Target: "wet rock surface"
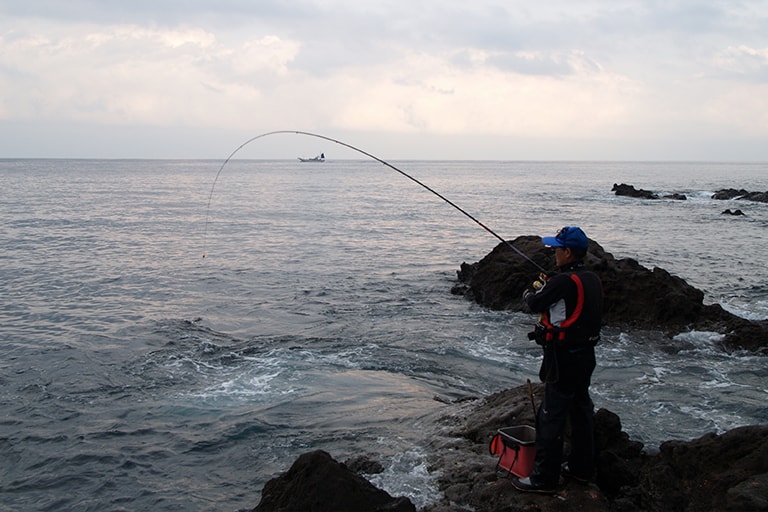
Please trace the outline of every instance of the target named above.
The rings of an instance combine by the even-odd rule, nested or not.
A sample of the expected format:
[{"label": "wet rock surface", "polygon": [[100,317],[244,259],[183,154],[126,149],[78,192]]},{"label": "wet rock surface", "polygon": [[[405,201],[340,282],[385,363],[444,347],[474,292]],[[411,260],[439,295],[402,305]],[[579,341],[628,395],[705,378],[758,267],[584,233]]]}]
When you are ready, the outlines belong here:
[{"label": "wet rock surface", "polygon": [[[578,510],[587,511],[747,511],[768,510],[768,425],[740,427],[719,435],[710,433],[691,441],[667,441],[652,455],[623,431],[619,417],[604,408],[595,413],[595,438],[597,468],[593,480],[585,484],[564,478],[557,493],[553,495],[522,493],[511,485],[507,473],[496,469],[497,458],[489,454],[488,443],[498,429],[515,425],[533,425],[533,409],[528,387],[521,386],[478,399],[449,404],[433,418],[435,433],[428,443],[430,471],[435,475],[442,494],[419,512],[554,512]],[[401,511],[416,510],[406,498],[393,498],[383,491],[376,489],[362,476],[356,475],[325,452],[311,452],[300,457],[289,471],[266,484],[261,501],[254,511]],[[540,403],[543,385],[532,385],[534,403]],[[568,449],[568,437],[566,433],[566,454]]]},{"label": "wet rock surface", "polygon": [[[488,455],[487,442],[496,430],[510,425],[533,424],[533,414],[527,389],[522,386],[494,394],[443,417],[441,421],[448,435],[436,443],[434,468],[442,471],[440,485],[445,494],[444,499],[425,508],[424,512],[557,511],[575,510],[596,511],[629,511],[652,510],[662,511],[711,510],[767,510],[768,450],[768,426],[753,426],[738,428],[720,435],[710,434],[689,442],[675,441],[664,442],[654,456],[645,451],[641,443],[632,440],[622,431],[619,417],[603,408],[595,413],[595,431],[597,468],[593,481],[585,485],[564,478],[558,493],[552,496],[522,493],[513,488],[505,474],[496,473],[494,458]],[[535,396],[538,403],[544,387],[535,385]]]},{"label": "wet rock surface", "polygon": [[[624,329],[659,330],[671,335],[690,330],[701,330],[721,333],[725,336],[720,343],[724,350],[746,350],[768,353],[768,322],[746,320],[730,313],[717,304],[704,305],[704,293],[658,266],[650,270],[631,258],[617,259],[591,239],[585,265],[600,276],[604,289],[604,324]],[[457,273],[459,283],[451,289],[453,294],[461,294],[483,306],[497,310],[527,311],[521,294],[538,275],[538,270],[504,243],[500,243],[478,263],[462,263]],[[555,272],[553,249],[544,247],[539,236],[521,236],[510,243],[547,271]]]},{"label": "wet rock surface", "polygon": [[415,512],[415,506],[408,498],[394,498],[342,464],[333,459],[327,452],[317,450],[300,456],[286,473],[268,481],[263,490],[261,500],[253,512],[292,512],[307,511],[318,512],[322,511],[347,512],[367,511],[374,512]]}]

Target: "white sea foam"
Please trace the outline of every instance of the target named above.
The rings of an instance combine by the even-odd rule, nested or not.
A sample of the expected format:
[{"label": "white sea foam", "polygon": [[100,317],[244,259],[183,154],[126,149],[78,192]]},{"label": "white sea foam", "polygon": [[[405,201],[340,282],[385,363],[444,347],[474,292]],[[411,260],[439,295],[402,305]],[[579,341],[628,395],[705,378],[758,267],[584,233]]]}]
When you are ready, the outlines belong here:
[{"label": "white sea foam", "polygon": [[278,383],[281,372],[257,375],[248,374],[235,376],[234,378],[215,384],[196,392],[190,393],[190,397],[205,400],[219,400],[223,399],[230,400],[267,400],[293,394],[296,390],[292,387],[284,385],[284,381]]},{"label": "white sea foam", "polygon": [[673,339],[688,342],[695,346],[698,349],[702,349],[707,350],[717,348],[716,344],[724,339],[725,335],[717,332],[701,331],[689,331],[675,335]]},{"label": "white sea foam", "polygon": [[719,302],[725,310],[735,315],[748,320],[756,321],[768,319],[768,300],[746,300],[742,298],[731,297],[729,298],[724,298]]},{"label": "white sea foam", "polygon": [[[385,490],[394,497],[402,496],[408,497],[414,504],[419,509],[436,501],[441,495],[438,485],[439,472],[430,472],[427,460],[427,454],[422,448],[414,447],[400,452],[394,455],[385,462],[385,470],[379,474],[366,476],[373,484]],[[381,441],[389,444],[388,440]]]}]

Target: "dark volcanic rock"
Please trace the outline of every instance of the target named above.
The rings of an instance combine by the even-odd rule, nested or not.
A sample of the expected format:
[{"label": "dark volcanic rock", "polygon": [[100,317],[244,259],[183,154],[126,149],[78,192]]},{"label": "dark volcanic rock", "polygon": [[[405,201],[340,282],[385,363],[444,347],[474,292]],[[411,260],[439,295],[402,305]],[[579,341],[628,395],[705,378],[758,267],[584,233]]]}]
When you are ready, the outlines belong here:
[{"label": "dark volcanic rock", "polygon": [[344,461],[344,465],[351,471],[358,474],[373,475],[383,473],[384,468],[380,461],[374,459],[369,455],[359,455]]},{"label": "dark volcanic rock", "polygon": [[[460,512],[523,511],[554,512],[575,510],[590,511],[663,511],[768,510],[768,425],[741,427],[721,435],[709,434],[692,441],[671,441],[663,443],[655,456],[644,452],[642,443],[632,440],[622,431],[620,419],[608,410],[600,409],[595,413],[595,440],[597,469],[593,483],[583,485],[565,479],[560,491],[555,497],[521,493],[513,488],[505,474],[495,472],[496,458],[489,455],[487,449],[488,441],[498,428],[514,425],[534,424],[527,389],[522,386],[496,393],[465,408],[456,408],[438,422],[445,424],[450,436],[432,445],[435,452],[433,469],[442,471],[439,484],[444,493],[443,499],[425,508],[423,512]],[[542,386],[535,385],[536,402],[541,400]],[[566,454],[568,449],[568,437],[566,433]]]},{"label": "dark volcanic rock", "polygon": [[[623,184],[614,184],[612,190],[618,196],[626,196],[645,199],[659,199],[659,195],[653,192],[642,189],[636,189],[633,185]],[[664,199],[687,200],[687,198],[684,194],[678,193],[673,193],[662,196]]]},{"label": "dark volcanic rock", "polygon": [[[498,392],[478,401],[465,408],[456,408],[438,422],[447,424],[448,437],[436,441],[432,447],[434,451],[433,468],[440,471],[439,485],[444,494],[443,499],[426,507],[423,512],[453,512],[530,511],[547,512],[577,510],[590,511],[611,511],[611,495],[600,488],[603,481],[617,490],[628,484],[636,485],[644,457],[641,443],[631,441],[626,433],[622,432],[618,416],[601,409],[595,416],[595,432],[598,466],[595,482],[585,485],[565,480],[561,491],[555,497],[522,493],[513,488],[506,473],[496,471],[497,458],[488,454],[488,443],[499,428],[517,425],[534,425],[533,410],[527,388],[523,386]],[[540,404],[544,387],[537,383],[533,388],[536,403]],[[566,449],[569,442],[566,437]]]},{"label": "dark volcanic rock", "polygon": [[762,203],[768,202],[768,192],[750,192],[743,196],[738,198],[740,200],[748,200],[758,202],[764,202]]},{"label": "dark volcanic rock", "polygon": [[267,482],[262,492],[262,499],[253,512],[356,512],[360,511],[383,512],[415,512],[415,506],[406,498],[394,498],[362,477],[351,471],[344,465],[336,461],[326,452],[318,450],[301,455],[286,473]]},{"label": "dark volcanic rock", "polygon": [[641,469],[640,485],[645,503],[649,505],[667,504],[670,510],[702,510],[747,511],[768,510],[768,426],[749,426],[735,429],[721,435],[709,434],[690,442],[670,441],[663,443],[657,456],[649,458]]},{"label": "dark volcanic rock", "polygon": [[[594,241],[590,240],[589,252],[585,261],[588,267],[599,275],[603,283],[605,295],[604,323],[615,325],[630,325],[644,328],[657,329],[670,325],[677,327],[685,326],[699,318],[708,307],[703,305],[704,293],[688,285],[681,279],[659,268],[649,270],[631,258],[617,260]],[[465,286],[464,295],[482,305],[497,310],[527,311],[522,295],[537,276],[538,270],[502,242],[478,263],[470,264],[463,263],[457,274],[459,279]],[[514,239],[511,243],[538,264],[550,272],[555,272],[553,249],[543,246],[539,236],[525,236]],[[722,317],[721,308],[709,307],[717,318]]]},{"label": "dark volcanic rock", "polygon": [[636,189],[633,185],[623,184],[614,184],[612,188],[616,195],[621,196],[626,196],[638,198],[649,199],[659,199],[659,195],[653,192],[641,189]]},{"label": "dark volcanic rock", "polygon": [[[643,444],[633,440],[623,431],[619,417],[605,409],[597,410],[594,419],[595,431],[596,471],[592,483],[581,484],[565,479],[556,496],[521,493],[513,488],[506,473],[496,471],[497,457],[489,454],[488,443],[499,428],[517,425],[533,425],[533,408],[528,387],[521,386],[478,399],[449,404],[435,419],[435,428],[425,445],[430,453],[430,471],[436,474],[442,496],[435,496],[435,502],[423,508],[420,512],[563,512],[577,510],[588,512],[692,511],[768,511],[768,425],[740,427],[720,435],[708,434],[691,441],[666,441],[654,455],[643,451]],[[413,504],[405,498],[393,498],[321,451],[314,451],[300,456],[287,473],[268,482],[264,488],[261,501],[254,511],[308,512],[385,511],[415,511]],[[544,385],[531,385],[534,403],[541,404]],[[569,436],[566,430],[565,453],[569,451]]]},{"label": "dark volcanic rock", "polygon": [[[744,349],[768,352],[768,323],[745,320],[726,311],[720,305],[705,305],[703,292],[689,285],[682,279],[658,267],[647,269],[631,258],[616,259],[591,239],[585,264],[600,276],[604,289],[604,323],[615,327],[651,329],[675,334],[688,329],[710,330],[727,335],[722,343],[725,349]],[[472,264],[463,263],[457,273],[460,283],[452,289],[452,293],[461,294],[483,306],[497,310],[527,311],[521,294],[538,275],[537,269],[505,244],[501,243],[480,261]],[[544,247],[539,236],[521,236],[510,243],[548,271],[555,271],[553,249]]]},{"label": "dark volcanic rock", "polygon": [[750,192],[744,189],[735,189],[732,188],[728,189],[723,189],[716,192],[712,195],[712,199],[721,200],[729,200],[733,199],[742,200],[746,200],[758,202],[768,202],[768,192]]},{"label": "dark volcanic rock", "polygon": [[725,349],[732,350],[737,350],[742,349],[757,352],[768,353],[768,320],[751,321],[737,317],[733,318],[718,325],[713,326],[717,332],[725,332],[726,334],[722,344]]},{"label": "dark volcanic rock", "polygon": [[728,200],[737,198],[748,194],[747,190],[741,189],[739,190],[731,188],[729,189],[722,189],[716,192],[712,195],[712,199],[721,200]]}]

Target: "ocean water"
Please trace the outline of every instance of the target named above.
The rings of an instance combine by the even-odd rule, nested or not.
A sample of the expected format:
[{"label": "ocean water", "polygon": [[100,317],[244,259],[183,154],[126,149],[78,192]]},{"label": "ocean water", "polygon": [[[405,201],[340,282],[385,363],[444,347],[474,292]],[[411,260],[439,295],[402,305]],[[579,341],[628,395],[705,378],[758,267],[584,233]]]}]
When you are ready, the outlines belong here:
[{"label": "ocean water", "polygon": [[[386,469],[372,480],[393,494],[409,496],[419,507],[436,495],[436,477],[428,471],[426,442],[435,431],[429,420],[445,406],[435,399],[482,395],[521,384],[537,375],[540,352],[525,336],[534,320],[526,314],[488,311],[450,293],[460,263],[480,260],[498,241],[444,201],[376,161],[331,160],[321,164],[259,160],[257,151],[226,164],[211,192],[221,161],[160,160],[0,160],[0,212],[2,216],[0,357],[0,510],[139,510],[232,511],[255,507],[265,481],[286,469],[303,452],[321,447],[338,459],[373,453]],[[768,225],[768,204],[710,200],[713,191],[731,187],[765,192],[768,163],[399,161],[392,163],[450,199],[503,237],[553,234],[564,225],[579,225],[615,257],[633,257],[646,267],[660,266],[706,292],[706,300],[750,319],[768,319],[768,268],[763,257]],[[690,332],[679,334],[691,349],[671,354],[663,333],[625,332],[609,325],[598,348],[593,401],[619,414],[626,432],[652,449],[666,439],[684,439],[767,421],[768,369],[765,356],[718,351],[716,333]],[[681,192],[690,199],[649,201],[614,196],[611,186],[623,182],[662,193]],[[725,208],[744,210],[744,217],[720,215]]]}]

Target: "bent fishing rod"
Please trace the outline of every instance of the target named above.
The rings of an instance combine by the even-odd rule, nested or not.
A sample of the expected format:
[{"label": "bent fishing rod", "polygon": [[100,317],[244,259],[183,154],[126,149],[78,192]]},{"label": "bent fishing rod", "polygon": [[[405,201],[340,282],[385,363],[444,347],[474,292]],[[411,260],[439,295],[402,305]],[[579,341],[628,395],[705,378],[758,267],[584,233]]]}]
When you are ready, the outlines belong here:
[{"label": "bent fishing rod", "polygon": [[518,249],[510,242],[503,238],[472,215],[456,204],[432,188],[388,162],[355,146],[327,136],[310,132],[293,130],[279,130],[260,134],[244,142],[231,153],[222,164],[217,173],[212,186],[207,203],[203,253],[202,257],[206,258],[205,246],[209,221],[209,212],[214,189],[220,175],[227,163],[244,147],[254,141],[265,137],[280,134],[297,134],[321,139],[345,147],[372,159],[391,169],[417,184],[438,197],[460,212],[507,246],[538,269],[541,273],[548,274],[546,270],[524,253]]}]

